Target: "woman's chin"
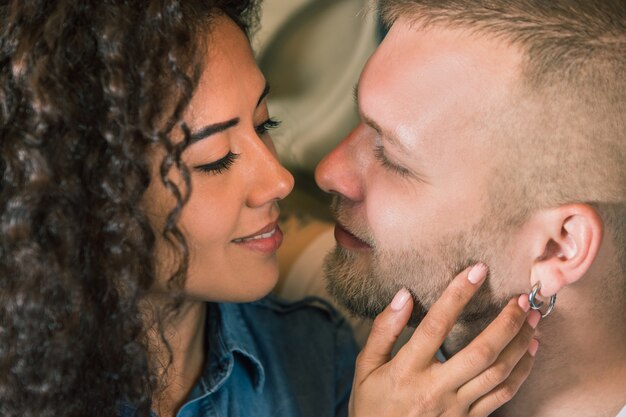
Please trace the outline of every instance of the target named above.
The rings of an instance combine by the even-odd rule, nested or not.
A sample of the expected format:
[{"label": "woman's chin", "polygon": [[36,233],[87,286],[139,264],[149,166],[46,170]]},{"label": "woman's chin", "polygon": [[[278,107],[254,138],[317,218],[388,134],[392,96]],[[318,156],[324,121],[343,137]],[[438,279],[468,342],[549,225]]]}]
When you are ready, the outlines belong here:
[{"label": "woman's chin", "polygon": [[270,294],[275,287],[278,281],[278,272],[276,274],[261,282],[256,282],[255,285],[251,285],[243,290],[240,294],[232,294],[233,298],[238,298],[237,300],[233,299],[232,302],[251,302],[256,301]]},{"label": "woman's chin", "polygon": [[264,271],[264,273],[248,274],[238,274],[232,277],[231,283],[236,285],[229,285],[229,280],[220,280],[222,285],[216,286],[211,284],[210,279],[203,282],[210,285],[203,286],[195,285],[195,282],[188,281],[185,291],[189,298],[197,301],[241,303],[257,301],[272,292],[278,281],[278,267],[269,271]]}]

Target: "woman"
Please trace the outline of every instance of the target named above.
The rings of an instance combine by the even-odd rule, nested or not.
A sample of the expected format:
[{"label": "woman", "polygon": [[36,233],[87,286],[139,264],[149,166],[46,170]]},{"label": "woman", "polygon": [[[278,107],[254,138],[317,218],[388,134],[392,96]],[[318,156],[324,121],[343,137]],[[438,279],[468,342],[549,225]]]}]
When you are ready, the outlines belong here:
[{"label": "woman", "polygon": [[[277,203],[294,187],[291,175],[277,162],[268,129],[276,125],[266,111],[267,84],[255,64],[245,32],[256,20],[256,4],[239,1],[175,0],[158,2],[46,1],[14,1],[0,6],[1,114],[0,140],[1,198],[0,416],[67,416],[156,415],[160,416],[259,415],[347,415],[356,349],[345,322],[326,304],[312,301],[289,305],[268,298],[252,304],[270,291],[278,278],[275,252],[281,241]],[[513,302],[478,341],[497,355],[467,366],[478,350],[472,346],[458,354],[456,369],[433,362],[431,351],[446,332],[444,328],[431,339],[417,331],[412,344],[389,362],[390,344],[407,321],[412,302],[404,291],[378,319],[376,330],[361,355],[350,406],[354,415],[366,415],[380,395],[392,389],[395,397],[387,409],[404,405],[421,415],[448,409],[460,415],[485,415],[504,400],[498,389],[513,393],[530,370],[533,357],[525,353],[532,338],[532,326],[523,325],[527,313]],[[457,278],[433,312],[449,325],[486,275],[485,267],[478,267]],[[422,397],[412,384],[393,385],[394,374],[420,380]],[[485,372],[498,368],[500,377],[485,382]],[[425,347],[421,355],[409,347]],[[412,366],[400,370],[403,359]]]}]

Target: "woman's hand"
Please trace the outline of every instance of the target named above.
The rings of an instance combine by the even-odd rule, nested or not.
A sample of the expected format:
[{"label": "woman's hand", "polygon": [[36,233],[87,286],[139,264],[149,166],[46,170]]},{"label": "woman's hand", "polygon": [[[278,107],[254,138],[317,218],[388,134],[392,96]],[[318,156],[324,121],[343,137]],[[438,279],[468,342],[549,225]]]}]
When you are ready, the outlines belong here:
[{"label": "woman's hand", "polygon": [[414,302],[406,289],[399,291],[392,302],[375,320],[367,342],[357,359],[354,384],[350,402],[351,417],[468,416],[475,417],[486,416],[510,400],[530,373],[538,343],[532,336],[541,315],[536,311],[529,312],[528,302],[523,296],[511,301],[491,324],[466,347],[444,363],[437,360],[435,355],[463,309],[486,278],[487,268],[481,263],[462,272],[454,279],[417,328],[408,341],[391,360],[392,348],[409,319]]}]

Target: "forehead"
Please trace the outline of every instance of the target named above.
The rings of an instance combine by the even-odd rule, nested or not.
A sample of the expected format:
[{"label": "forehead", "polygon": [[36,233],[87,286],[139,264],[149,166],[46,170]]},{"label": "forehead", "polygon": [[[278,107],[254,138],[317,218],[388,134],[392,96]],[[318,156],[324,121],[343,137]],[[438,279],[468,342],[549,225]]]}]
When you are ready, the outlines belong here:
[{"label": "forehead", "polygon": [[433,26],[425,29],[412,26],[407,20],[399,19],[393,26],[385,39],[366,65],[359,84],[359,104],[363,113],[378,122],[382,127],[394,130],[400,140],[439,137],[478,117],[490,104],[507,95],[519,74],[522,55],[516,48],[500,40],[480,36],[464,30]]},{"label": "forehead", "polygon": [[245,34],[242,30],[232,19],[225,15],[217,15],[212,22],[212,29],[206,33],[205,46],[205,51],[208,59],[207,66],[214,71],[228,72],[238,67],[248,68],[252,66],[256,67],[255,61],[249,41]]},{"label": "forehead", "polygon": [[256,108],[256,102],[265,85],[265,80],[257,66],[248,39],[241,29],[229,18],[225,16],[217,16],[212,28],[206,35],[202,50],[205,54],[203,71],[188,110],[189,114],[195,118],[221,119],[242,116],[236,113],[243,105],[246,109],[252,102],[252,109]]}]

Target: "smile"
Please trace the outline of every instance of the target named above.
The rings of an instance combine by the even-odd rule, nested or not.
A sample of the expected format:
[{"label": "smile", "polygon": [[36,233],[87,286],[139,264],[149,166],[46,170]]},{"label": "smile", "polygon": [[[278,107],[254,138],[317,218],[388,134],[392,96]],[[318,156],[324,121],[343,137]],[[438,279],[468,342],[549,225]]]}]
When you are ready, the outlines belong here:
[{"label": "smile", "polygon": [[236,243],[239,243],[249,241],[263,239],[269,238],[273,236],[277,233],[278,229],[275,225],[274,229],[269,232],[265,233],[262,233],[254,236],[243,238],[236,239],[232,240]]},{"label": "smile", "polygon": [[283,234],[276,220],[262,229],[250,235],[238,238],[232,240],[232,243],[236,244],[237,246],[245,249],[270,255],[275,253],[282,243],[283,239]]}]

